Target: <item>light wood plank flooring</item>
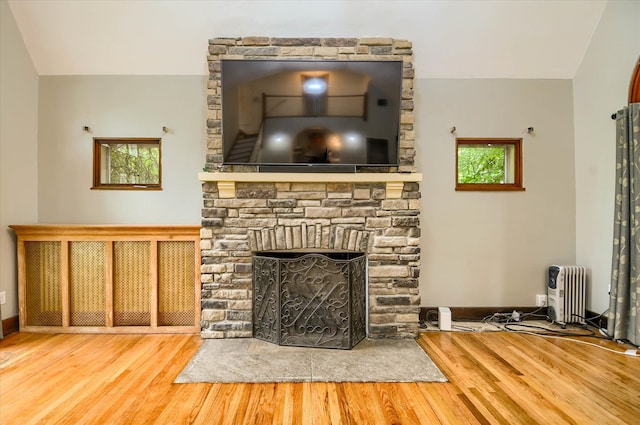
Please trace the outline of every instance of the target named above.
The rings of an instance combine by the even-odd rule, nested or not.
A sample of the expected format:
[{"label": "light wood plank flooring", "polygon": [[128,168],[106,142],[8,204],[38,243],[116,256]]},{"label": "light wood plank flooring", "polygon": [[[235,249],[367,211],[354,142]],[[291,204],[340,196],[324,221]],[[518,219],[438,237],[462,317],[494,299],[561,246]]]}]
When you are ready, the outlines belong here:
[{"label": "light wood plank flooring", "polygon": [[[597,348],[568,341],[502,332],[466,333],[427,332],[420,335],[418,341],[449,379],[447,383],[323,383],[245,384],[175,384],[171,383],[202,343],[198,335],[161,335],[13,334],[0,342],[0,423],[5,424],[296,424],[605,424],[640,424],[640,358],[616,355]],[[625,347],[603,340],[602,344],[622,352]]]}]

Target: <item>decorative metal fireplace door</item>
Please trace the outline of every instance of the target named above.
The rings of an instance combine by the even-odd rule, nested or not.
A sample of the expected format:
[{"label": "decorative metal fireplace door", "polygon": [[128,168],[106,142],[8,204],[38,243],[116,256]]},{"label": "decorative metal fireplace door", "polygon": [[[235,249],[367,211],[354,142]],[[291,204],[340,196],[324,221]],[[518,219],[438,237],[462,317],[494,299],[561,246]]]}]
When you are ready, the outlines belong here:
[{"label": "decorative metal fireplace door", "polygon": [[345,251],[312,251],[287,250],[283,251],[264,251],[255,253],[253,257],[253,337],[281,345],[346,349],[351,349],[366,336],[366,257],[363,252]]}]

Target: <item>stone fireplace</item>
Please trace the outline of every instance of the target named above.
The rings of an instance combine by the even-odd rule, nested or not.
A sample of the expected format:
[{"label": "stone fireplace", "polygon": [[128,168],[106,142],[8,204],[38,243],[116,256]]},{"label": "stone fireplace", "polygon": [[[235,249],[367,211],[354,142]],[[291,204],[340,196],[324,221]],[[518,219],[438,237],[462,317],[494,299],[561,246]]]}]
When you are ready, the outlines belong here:
[{"label": "stone fireplace", "polygon": [[[213,39],[209,41],[209,79],[208,84],[207,151],[205,169],[200,175],[203,191],[201,243],[201,267],[202,297],[201,334],[203,338],[251,337],[253,333],[253,255],[258,252],[290,250],[321,251],[336,250],[366,253],[367,262],[367,336],[374,338],[416,337],[419,326],[418,320],[420,301],[418,283],[420,267],[419,229],[420,177],[414,167],[415,141],[413,107],[413,59],[410,41],[385,38],[288,38],[246,37]],[[222,165],[220,59],[253,59],[266,57],[283,59],[400,60],[404,62],[400,142],[400,165],[396,167],[360,169],[355,173],[260,173],[256,166]]]}]

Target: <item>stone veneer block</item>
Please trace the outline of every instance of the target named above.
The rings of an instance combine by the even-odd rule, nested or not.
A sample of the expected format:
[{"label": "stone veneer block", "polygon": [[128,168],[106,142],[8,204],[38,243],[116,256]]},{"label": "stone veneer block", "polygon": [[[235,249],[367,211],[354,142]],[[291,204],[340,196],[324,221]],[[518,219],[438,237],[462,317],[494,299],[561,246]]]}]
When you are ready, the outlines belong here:
[{"label": "stone veneer block", "polygon": [[299,57],[312,56],[314,51],[313,47],[309,46],[302,47],[281,47],[281,56],[288,56]]},{"label": "stone veneer block", "polygon": [[316,47],[314,50],[314,54],[317,56],[325,57],[330,58],[336,58],[338,54],[338,48],[336,47]]},{"label": "stone veneer block", "polygon": [[242,40],[242,44],[246,46],[265,46],[270,44],[270,38],[268,37],[244,37]]},{"label": "stone veneer block", "polygon": [[389,38],[361,38],[359,42],[362,45],[380,46],[383,45],[392,45],[393,43],[393,39]]}]

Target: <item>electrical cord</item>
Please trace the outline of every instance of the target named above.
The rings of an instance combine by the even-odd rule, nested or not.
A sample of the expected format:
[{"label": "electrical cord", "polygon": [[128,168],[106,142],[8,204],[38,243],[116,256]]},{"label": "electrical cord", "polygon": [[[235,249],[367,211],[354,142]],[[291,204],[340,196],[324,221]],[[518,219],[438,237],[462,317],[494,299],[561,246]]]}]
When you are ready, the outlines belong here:
[{"label": "electrical cord", "polygon": [[[495,326],[496,328],[501,329],[499,324],[514,323],[520,322],[524,320],[531,320],[535,319],[546,320],[550,320],[546,314],[536,314],[546,307],[540,307],[528,313],[522,313],[518,311],[508,312],[496,312],[481,319],[473,318],[456,318],[456,320],[452,320],[452,323],[459,322],[483,323]],[[420,321],[420,328],[427,329],[431,326],[437,328],[438,326],[437,322],[438,312],[435,310],[428,310],[425,315],[425,319]],[[459,325],[451,327],[460,330],[479,331],[480,329],[469,327],[464,327]]]},{"label": "electrical cord", "polygon": [[513,312],[509,313],[493,313],[492,315],[486,316],[482,319],[482,322],[487,323],[497,322],[498,323],[507,323],[520,322],[528,319],[532,319],[536,318],[546,320],[550,318],[545,314],[536,314],[546,307],[540,307],[528,313],[522,313],[514,310]]},{"label": "electrical cord", "polygon": [[582,320],[586,323],[598,329],[601,334],[605,337],[612,340],[614,339],[608,334],[608,330],[602,327],[602,323],[600,320],[597,325],[594,320],[600,318],[604,315],[610,310],[608,309],[602,313],[598,315],[591,318],[587,318],[577,314],[573,314],[572,316],[577,317]]},{"label": "electrical cord", "polygon": [[[546,338],[566,340],[586,345],[588,345],[614,353],[624,355],[630,357],[640,357],[640,352],[636,349],[628,349],[624,351],[620,351],[601,346],[590,342],[572,338],[573,337],[589,337],[599,339],[611,340],[611,338],[599,336],[589,329],[583,329],[587,332],[568,332],[565,330],[558,330],[542,326],[519,323],[514,322],[502,324],[498,323],[486,322],[508,332],[513,332]],[[475,332],[479,329],[459,325],[455,325],[451,327],[458,330]],[[522,327],[532,329],[539,329],[545,332],[536,332],[525,330],[514,329],[514,327]],[[497,314],[502,315],[508,315],[508,313],[497,313],[487,317],[492,317]],[[623,344],[619,340],[618,344]],[[429,311],[426,316],[429,317]],[[433,326],[437,326],[436,325],[429,323]],[[545,317],[545,315],[538,315]]]},{"label": "electrical cord", "polygon": [[437,327],[437,326],[433,320],[429,317],[435,315],[437,318],[437,314],[436,310],[428,310],[426,313],[425,320],[420,322],[420,327],[426,329],[430,326]]},{"label": "electrical cord", "polygon": [[511,331],[514,332],[536,336],[544,338],[559,339],[565,340],[592,346],[607,351],[617,354],[633,357],[640,357],[640,354],[637,349],[628,349],[624,352],[616,350],[611,349],[607,347],[600,346],[600,345],[589,342],[571,338],[564,336],[549,335],[536,332],[522,331]]},{"label": "electrical cord", "polygon": [[549,335],[563,337],[591,337],[601,339],[607,339],[596,334],[592,331],[588,329],[583,329],[587,332],[583,333],[579,332],[568,332],[565,330],[559,330],[537,325],[518,323],[509,323],[504,325],[504,329],[508,331],[515,332],[526,332],[513,328],[516,327],[520,327],[532,329],[539,329],[545,332],[528,332],[540,335]]},{"label": "electrical cord", "polygon": [[[585,337],[615,341],[608,335],[607,330],[601,327],[601,321],[597,326],[593,320],[600,318],[609,311],[607,310],[597,316],[588,319],[580,315],[573,314],[573,316],[583,320],[585,322],[584,327],[580,328],[586,332],[566,332],[566,325],[563,325],[563,331],[542,326],[521,323],[522,321],[536,319],[551,321],[551,324],[555,323],[545,314],[536,314],[546,307],[541,307],[529,313],[522,313],[515,311],[511,313],[503,313],[497,312],[487,316],[480,320],[476,319],[458,319],[453,322],[452,329],[463,331],[467,331],[476,332],[481,330],[476,328],[459,325],[455,325],[455,322],[479,322],[495,326],[497,328],[502,330],[547,338],[564,339],[583,344],[589,345],[618,354],[634,357],[640,357],[640,351],[637,349],[628,349],[623,352],[615,350],[585,341],[574,339],[571,337]],[[428,326],[438,327],[437,322],[429,317],[437,318],[437,310],[427,310],[425,321],[420,323],[421,328],[428,329]],[[587,324],[597,328],[601,336],[591,330],[587,329]],[[514,329],[514,326],[531,329],[540,329],[536,332],[532,331]],[[621,345],[624,341],[616,341]]]},{"label": "electrical cord", "polygon": [[[633,357],[640,357],[640,352],[636,349],[628,349],[624,351],[620,351],[604,347],[600,345],[577,339],[571,337],[587,337],[614,341],[605,332],[601,337],[594,332],[586,328],[586,327],[582,329],[586,332],[567,332],[565,329],[561,330],[553,329],[548,327],[533,325],[519,323],[517,324],[505,324],[504,327],[507,331],[526,334],[546,338],[563,339],[591,346],[615,353]],[[531,329],[540,329],[544,332],[535,332],[531,331],[514,329],[514,327],[521,327]],[[624,344],[624,341],[615,341],[619,344]],[[602,333],[602,328],[597,329]]]},{"label": "electrical cord", "polygon": [[478,332],[478,329],[471,327],[464,326],[460,325],[452,325],[452,329],[457,329],[455,330],[474,332]]}]

